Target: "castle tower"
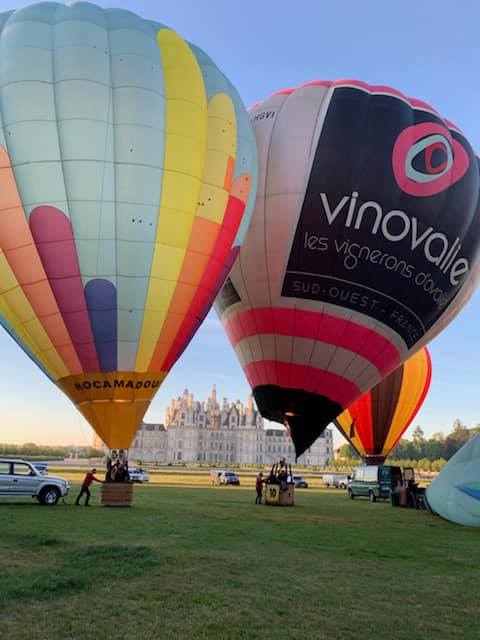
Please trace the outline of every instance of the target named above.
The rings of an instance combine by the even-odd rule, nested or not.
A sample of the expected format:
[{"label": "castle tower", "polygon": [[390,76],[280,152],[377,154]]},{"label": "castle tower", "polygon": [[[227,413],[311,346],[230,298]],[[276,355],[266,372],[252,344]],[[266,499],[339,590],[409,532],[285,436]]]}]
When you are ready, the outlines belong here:
[{"label": "castle tower", "polygon": [[216,384],[213,384],[211,393],[208,400],[208,404],[211,409],[216,409],[217,407]]},{"label": "castle tower", "polygon": [[253,395],[251,394],[248,396],[246,408],[247,411],[247,415],[250,419],[253,415],[254,410],[253,399]]}]

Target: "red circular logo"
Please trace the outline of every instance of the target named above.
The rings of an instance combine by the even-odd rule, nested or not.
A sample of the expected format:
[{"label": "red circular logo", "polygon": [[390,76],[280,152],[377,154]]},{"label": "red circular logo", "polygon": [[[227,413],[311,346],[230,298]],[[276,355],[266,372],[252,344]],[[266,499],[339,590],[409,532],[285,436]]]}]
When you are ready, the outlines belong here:
[{"label": "red circular logo", "polygon": [[410,195],[420,197],[431,196],[446,190],[465,175],[469,165],[469,157],[463,146],[453,138],[449,130],[440,124],[429,122],[410,126],[403,130],[398,136],[393,148],[392,163],[395,179],[401,190]]}]

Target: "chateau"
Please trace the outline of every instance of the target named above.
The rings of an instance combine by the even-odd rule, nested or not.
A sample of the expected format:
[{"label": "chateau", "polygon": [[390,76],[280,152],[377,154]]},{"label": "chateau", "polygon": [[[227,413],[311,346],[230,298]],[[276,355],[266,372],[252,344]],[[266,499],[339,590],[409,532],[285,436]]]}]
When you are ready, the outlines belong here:
[{"label": "chateau", "polygon": [[[293,444],[287,432],[282,427],[265,429],[263,419],[255,407],[252,396],[248,398],[246,405],[239,401],[230,404],[225,397],[220,405],[217,401],[216,389],[214,385],[207,402],[201,402],[194,400],[193,394],[186,389],[181,397],[171,400],[166,412],[165,425],[143,423],[129,452],[129,459],[145,462],[176,463],[252,464],[271,465],[283,456],[290,462],[294,463],[295,455]],[[298,460],[296,464],[310,466],[321,466],[334,457],[332,431],[328,428]]]}]

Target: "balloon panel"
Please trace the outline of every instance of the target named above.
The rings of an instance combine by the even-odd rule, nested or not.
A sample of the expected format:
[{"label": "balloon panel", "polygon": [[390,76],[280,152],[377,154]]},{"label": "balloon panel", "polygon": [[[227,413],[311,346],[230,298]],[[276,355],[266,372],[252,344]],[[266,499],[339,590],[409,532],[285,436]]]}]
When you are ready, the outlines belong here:
[{"label": "balloon panel", "polygon": [[441,118],[432,108],[389,87],[371,87],[362,82],[346,80],[331,83],[320,81],[280,92],[251,108],[250,115],[259,151],[259,182],[252,224],[227,283],[217,300],[217,310],[251,385],[263,416],[289,425],[298,455],[307,448],[330,421],[432,338],[458,313],[478,282],[479,194],[479,164],[468,142],[455,126]]},{"label": "balloon panel", "polygon": [[[332,94],[317,145],[303,202],[289,255],[282,290],[282,296],[320,300],[354,310],[362,310],[395,332],[409,349],[415,345],[440,316],[456,295],[478,253],[477,245],[467,235],[478,208],[478,165],[470,145],[456,129],[447,125],[435,114],[407,103],[395,96],[369,93],[354,87],[338,87]],[[473,228],[478,231],[478,219]]]},{"label": "balloon panel", "polygon": [[480,528],[480,433],[467,442],[448,462],[439,474],[427,488],[426,495],[430,508],[439,515],[455,523]]},{"label": "balloon panel", "polygon": [[128,447],[154,393],[199,326],[234,261],[251,216],[255,194],[256,149],[247,114],[235,89],[207,55],[167,28],[120,9],[104,9],[88,3],[71,4],[42,3],[0,16],[0,78],[1,106],[0,149],[0,321],[34,361],[70,396],[101,436],[111,447]]},{"label": "balloon panel", "polygon": [[424,347],[357,400],[335,420],[335,425],[367,463],[377,464],[386,458],[414,419],[424,401],[431,382],[431,363],[428,350]]}]

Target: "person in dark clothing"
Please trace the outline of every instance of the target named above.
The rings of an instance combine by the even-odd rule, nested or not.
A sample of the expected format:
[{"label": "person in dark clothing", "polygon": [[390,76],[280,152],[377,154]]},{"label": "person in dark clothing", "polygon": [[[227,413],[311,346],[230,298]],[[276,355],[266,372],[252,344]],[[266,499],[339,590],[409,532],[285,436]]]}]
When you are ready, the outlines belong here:
[{"label": "person in dark clothing", "polygon": [[111,465],[110,474],[110,481],[115,482],[116,482],[120,479],[118,478],[120,471],[120,462],[118,459]]},{"label": "person in dark clothing", "polygon": [[256,496],[255,504],[262,504],[262,500],[263,484],[264,480],[263,479],[263,473],[261,472],[257,475],[256,480],[256,486],[257,498]]},{"label": "person in dark clothing", "polygon": [[106,469],[105,480],[106,482],[110,482],[111,481],[111,477],[112,461],[110,457],[108,457],[107,460]]},{"label": "person in dark clothing", "polygon": [[75,505],[80,506],[80,498],[86,493],[85,506],[89,506],[89,500],[91,496],[90,487],[93,482],[97,482],[102,483],[102,481],[95,477],[95,473],[97,472],[96,468],[91,469],[93,470],[87,472],[82,484],[81,490],[76,500]]}]

